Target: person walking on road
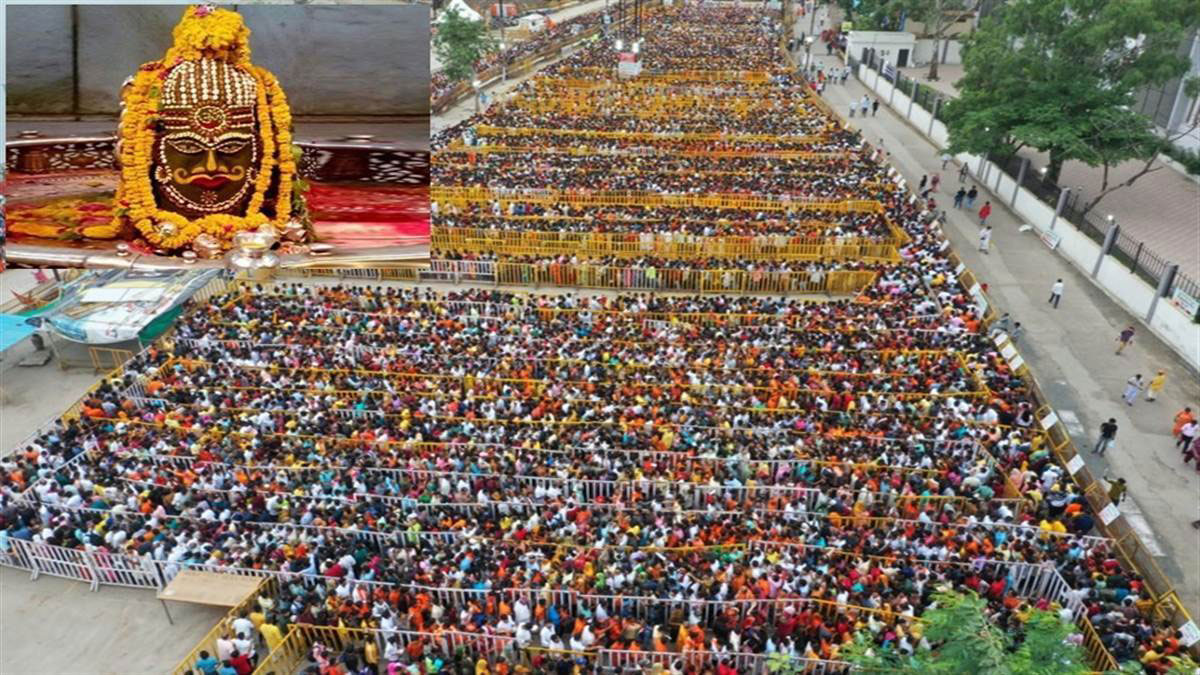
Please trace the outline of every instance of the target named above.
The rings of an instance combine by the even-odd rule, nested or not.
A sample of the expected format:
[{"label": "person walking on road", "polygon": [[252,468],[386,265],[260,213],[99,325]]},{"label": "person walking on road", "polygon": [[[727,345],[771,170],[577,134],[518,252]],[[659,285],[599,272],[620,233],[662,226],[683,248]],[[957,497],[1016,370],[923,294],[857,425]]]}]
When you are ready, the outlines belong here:
[{"label": "person walking on road", "polygon": [[880,103],[877,97],[872,103],[872,117],[876,116]]},{"label": "person walking on road", "polygon": [[919,185],[918,189],[918,193],[923,193],[928,183],[928,175],[922,175]]},{"label": "person walking on road", "polygon": [[1193,420],[1186,423],[1180,430],[1178,439],[1175,444],[1177,448],[1181,449],[1185,457],[1189,452],[1189,450],[1200,428],[1200,424]]},{"label": "person walking on road", "polygon": [[981,208],[979,212],[980,219],[981,225],[986,225],[986,222],[992,211],[992,208],[989,201],[985,201],[985,204]]},{"label": "person walking on road", "polygon": [[1018,342],[1024,331],[1022,324],[1016,321],[1012,330],[1009,334],[1010,339],[1014,345]]},{"label": "person walking on road", "polygon": [[1127,380],[1126,387],[1122,396],[1128,406],[1132,406],[1134,402],[1145,386],[1142,375],[1139,372]]},{"label": "person walking on road", "polygon": [[1118,505],[1123,500],[1127,493],[1127,485],[1124,478],[1118,478],[1114,481],[1110,479],[1105,474],[1104,479],[1109,482],[1109,486],[1108,495],[1110,500],[1114,505]]},{"label": "person walking on road", "polygon": [[1048,302],[1053,305],[1056,310],[1058,308],[1064,288],[1063,280],[1060,277],[1052,286],[1050,297]]},{"label": "person walking on road", "polygon": [[964,162],[960,168],[958,176],[960,183],[965,183],[966,178],[969,176],[969,166]]},{"label": "person walking on road", "polygon": [[965,188],[960,187],[955,194],[954,199],[954,207],[957,209],[961,209],[966,195],[966,191]]},{"label": "person walking on road", "polygon": [[936,173],[932,175],[930,182],[932,191],[937,192],[939,188],[941,179],[940,174]]},{"label": "person walking on road", "polygon": [[1200,474],[1200,438],[1194,438],[1183,453],[1184,464],[1190,463],[1193,459],[1196,460],[1195,470]]},{"label": "person walking on road", "polygon": [[988,253],[989,245],[992,232],[992,227],[985,226],[981,231],[979,237],[979,246],[978,250],[986,254]]},{"label": "person walking on road", "polygon": [[978,191],[977,186],[972,186],[972,188],[968,191],[966,196],[967,200],[966,205],[968,209],[973,209],[975,201],[978,195]]},{"label": "person walking on road", "polygon": [[1186,407],[1175,414],[1173,421],[1172,437],[1177,437],[1186,423],[1190,421],[1195,421],[1195,418],[1190,407]]},{"label": "person walking on road", "polygon": [[952,157],[948,152],[944,151],[943,152],[940,157],[941,161],[941,166],[942,170],[945,170]]},{"label": "person walking on road", "polygon": [[1146,400],[1152,402],[1156,400],[1164,385],[1167,377],[1165,370],[1159,370],[1155,376],[1151,380],[1148,386]]},{"label": "person walking on road", "polygon": [[870,106],[870,101],[868,95],[864,94],[864,95],[861,101],[860,107],[861,117],[867,117],[867,111]]},{"label": "person walking on road", "polygon": [[1100,427],[1100,436],[1096,444],[1093,449],[1093,454],[1102,455],[1108,450],[1115,441],[1118,428],[1115,418],[1111,418],[1106,422],[1102,423]]},{"label": "person walking on road", "polygon": [[1118,345],[1115,354],[1120,355],[1127,346],[1132,343],[1135,331],[1135,327],[1131,325],[1121,331],[1117,339]]}]

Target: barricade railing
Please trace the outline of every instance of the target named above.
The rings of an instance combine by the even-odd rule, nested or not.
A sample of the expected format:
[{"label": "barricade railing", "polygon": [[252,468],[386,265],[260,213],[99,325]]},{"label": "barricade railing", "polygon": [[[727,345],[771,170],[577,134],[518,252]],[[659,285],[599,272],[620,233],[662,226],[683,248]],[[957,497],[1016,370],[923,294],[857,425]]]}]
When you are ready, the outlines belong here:
[{"label": "barricade railing", "polygon": [[[809,431],[790,429],[781,429],[771,426],[742,426],[724,427],[701,425],[686,425],[690,429],[699,431],[718,430],[725,432],[736,431],[750,431],[763,438],[770,438],[816,436],[837,437],[851,439],[873,440],[871,436],[857,436],[837,431],[826,434]],[[619,423],[612,421],[574,420],[494,420],[448,415],[428,415],[427,418],[459,422],[469,421],[475,425],[516,423],[525,424],[543,424],[561,426],[612,426]],[[321,437],[304,434],[291,433],[285,435],[289,438],[300,440],[306,439],[331,441],[335,444],[343,443],[359,447],[374,445],[403,448],[412,445],[412,441],[402,439],[369,441]],[[162,430],[171,428],[165,425],[137,420],[128,420],[126,424],[147,426]],[[662,429],[683,427],[676,423],[664,423],[657,426]],[[985,447],[978,450],[983,453],[992,461],[997,461]],[[848,413],[837,411],[828,411],[828,415],[847,415]],[[283,434],[267,433],[266,436],[283,436]],[[230,436],[242,436],[237,432],[229,432]],[[976,422],[968,422],[969,426],[983,424]]]},{"label": "barricade railing", "polygon": [[728,134],[717,132],[674,132],[618,131],[566,128],[496,127],[488,125],[478,125],[473,128],[478,137],[498,135],[509,136],[533,136],[548,135],[611,140],[631,140],[640,141],[673,140],[723,142],[741,142],[804,144],[817,143],[826,140],[826,135],[788,134]]},{"label": "barricade railing", "polygon": [[[505,482],[526,488],[558,491],[561,496],[575,499],[579,506],[605,510],[635,510],[625,505],[646,499],[669,500],[682,510],[675,513],[717,513],[709,509],[715,505],[730,504],[766,503],[773,499],[784,499],[800,519],[818,512],[825,504],[829,488],[776,484],[751,485],[738,487],[683,483],[662,479],[639,479],[619,481],[491,474],[479,474],[479,476],[501,476]],[[301,494],[293,490],[228,490],[193,486],[190,491],[201,494],[222,494],[232,497],[249,493],[286,496],[290,499],[324,502],[339,501],[351,503],[378,501],[402,504],[404,509],[470,508],[491,513],[494,518],[505,510],[534,508],[543,502],[500,498],[484,503],[460,503],[456,502],[423,504],[408,496],[371,492],[354,492],[339,496]],[[1010,504],[1018,514],[1021,510],[1018,500],[1000,498],[984,500],[970,495],[923,495],[907,493],[858,492],[858,496],[874,504],[917,503],[961,506],[981,502]],[[332,528],[347,535],[385,540],[388,536],[376,532],[342,528]],[[124,482],[149,488],[159,484],[153,481],[122,478]],[[755,509],[759,512],[789,513],[781,509]],[[438,472],[413,472],[433,475]],[[820,463],[835,466],[834,461]],[[847,516],[847,520],[856,520],[856,516]]]},{"label": "barricade railing", "polygon": [[867,260],[873,262],[899,261],[895,243],[871,238],[847,237],[815,238],[804,236],[768,235],[752,236],[680,236],[673,234],[642,234],[586,233],[498,230],[477,228],[433,227],[431,245],[438,251],[489,253],[499,255],[544,257],[560,255],[579,255],[591,258],[636,258],[646,256],[676,260],[711,258],[770,261],[775,260]]},{"label": "barricade railing", "polygon": [[[885,384],[912,377],[910,371],[863,373],[822,369],[814,365],[807,369],[742,369],[719,367],[696,368],[694,372],[721,372],[732,369],[744,374],[746,380],[740,384],[700,383],[683,385],[671,380],[658,380],[645,377],[634,384],[625,379],[553,380],[556,385],[598,388],[631,386],[640,391],[654,387],[675,387],[699,396],[720,392],[748,393],[761,392],[767,400],[767,405],[746,406],[729,403],[709,403],[699,399],[694,405],[768,413],[795,413],[808,407],[792,405],[805,397],[841,390],[854,395],[895,400],[918,398],[935,399],[949,397],[969,399],[992,396],[986,386],[978,384],[979,389],[934,391],[893,386],[887,391],[881,391]],[[522,373],[509,371],[496,374],[454,374],[411,372],[387,372],[364,369],[343,370],[314,368],[294,368],[295,373],[305,372],[320,375],[345,375],[351,373],[376,373],[382,381],[456,382],[478,400],[495,400],[509,397],[538,398],[529,392],[524,395],[503,395],[502,386],[516,384],[540,387],[548,382],[539,378],[511,377]],[[395,416],[401,412],[362,407],[362,394],[384,391],[367,387],[358,389],[332,388],[326,378],[319,386],[262,386],[251,383],[216,387],[195,387],[190,389],[201,391],[237,392],[292,392],[336,397],[337,401],[331,402],[331,412],[345,416],[363,414]],[[303,344],[274,344],[243,341],[222,342],[200,339],[187,346],[201,350],[220,346],[248,349],[306,349]],[[218,365],[219,361],[209,360],[210,354],[202,352],[198,355],[177,359],[171,364],[191,369],[198,365]],[[361,356],[388,352],[390,348],[344,344],[336,349]],[[453,392],[430,390],[427,385],[414,387],[410,393],[421,398],[446,399],[456,396]],[[920,362],[925,372],[937,375],[952,372],[948,363],[931,359]],[[811,385],[796,381],[781,384],[777,378],[794,374],[821,377],[822,381]],[[297,412],[299,408],[242,407],[230,405],[225,408],[230,411],[255,410],[262,412]],[[255,364],[235,364],[226,371],[260,372],[265,368]],[[168,403],[164,399],[131,397],[131,401],[163,406]],[[483,357],[473,361],[487,363],[517,361],[500,357]],[[558,399],[566,402],[587,401],[588,397],[562,395]],[[500,321],[508,318],[480,316],[464,323],[487,320]],[[548,363],[581,363],[573,360],[532,359]],[[628,370],[652,370],[647,366],[634,364]],[[197,405],[193,403],[171,404],[182,407]],[[771,402],[771,394],[778,394],[780,398]]]},{"label": "barricade railing", "polygon": [[514,637],[494,634],[445,631],[436,633],[401,630],[363,629],[293,624],[283,642],[260,663],[254,674],[298,672],[309,661],[309,657],[319,642],[333,655],[349,648],[356,651],[369,642],[374,643],[378,653],[383,653],[388,640],[394,639],[401,650],[417,640],[448,656],[461,646],[473,660],[483,657],[490,668],[500,662],[529,664],[535,655],[561,656],[584,661],[587,673],[597,669],[611,669],[626,672],[635,667],[646,673],[655,665],[665,670],[677,662],[695,665],[711,665],[715,660],[730,661],[739,673],[768,673],[771,661],[786,662],[791,672],[801,672],[811,675],[822,675],[847,672],[852,666],[847,662],[799,657],[785,657],[764,653],[722,651],[719,655],[699,649],[685,652],[606,649],[596,648],[579,651],[532,646],[520,647]]},{"label": "barricade railing", "polygon": [[[557,448],[534,448],[521,445],[481,442],[458,443],[450,442],[415,442],[404,442],[404,449],[414,453],[431,452],[437,455],[468,450],[564,455],[579,451],[598,454],[605,457],[615,456],[632,457],[664,464],[673,467],[709,464],[728,465],[732,462],[753,467],[766,466],[774,473],[781,467],[811,466],[835,466],[851,469],[895,470],[936,475],[944,473],[939,469],[928,469],[907,465],[892,465],[846,458],[833,460],[819,454],[783,458],[757,457],[753,455],[694,455],[680,451],[639,450],[620,448],[594,448],[578,446],[561,446]],[[868,450],[894,444],[909,447],[919,443],[925,455],[938,458],[944,457],[974,463],[982,451],[980,444],[973,439],[948,440],[872,437]],[[313,467],[279,464],[248,464],[205,461],[207,467],[263,472],[313,472]],[[190,467],[199,461],[192,457],[167,454],[145,453],[138,456],[149,460],[181,467]],[[359,468],[363,473],[400,474],[427,473],[432,470],[418,468],[377,466]],[[398,452],[394,458],[404,459]],[[830,451],[838,452],[838,445]],[[462,473],[471,476],[478,474]]]},{"label": "barricade railing", "polygon": [[190,297],[190,301],[196,304],[202,304],[214,297],[226,293],[230,287],[235,286],[236,282],[227,273],[224,272],[214,277]]},{"label": "barricade railing", "polygon": [[431,201],[438,203],[439,210],[444,205],[464,206],[473,203],[489,204],[496,202],[503,207],[512,202],[549,205],[568,204],[579,206],[633,206],[690,208],[694,207],[762,211],[784,211],[800,208],[838,213],[882,213],[884,207],[876,200],[830,200],[801,195],[734,193],[669,193],[645,191],[615,191],[576,189],[563,190],[548,188],[500,188],[445,186],[432,186]]},{"label": "barricade railing", "polygon": [[[330,581],[323,575],[180,562],[152,561],[145,557],[100,552],[108,558],[98,558],[96,553],[11,538],[9,550],[0,551],[0,564],[31,570],[35,574],[44,573],[85,582],[95,591],[99,585],[119,585],[140,588],[162,589],[181,569],[205,569],[223,573],[263,577],[263,584],[205,636],[174,671],[180,674],[193,668],[201,650],[215,653],[215,640],[228,630],[228,621],[251,611],[255,597],[279,581],[307,579],[316,584]],[[528,589],[503,590],[515,603],[519,598],[532,608],[542,598],[561,606],[574,607],[581,601],[607,604],[613,613],[630,612],[643,619],[648,619],[654,606],[682,607],[711,623],[718,613],[732,607],[743,616],[748,609],[765,606],[773,615],[782,607],[812,606],[831,617],[842,611],[858,613],[886,613],[880,610],[807,598],[786,598],[725,601],[663,598],[581,593],[567,589]],[[1012,590],[1022,598],[1048,597],[1080,616],[1079,607],[1066,600],[1067,584],[1051,565],[992,560],[961,563],[934,560],[914,562],[933,565],[999,565],[1008,570]],[[404,584],[403,587],[430,594],[441,603],[462,607],[492,591]],[[1085,647],[1094,663],[1114,662],[1084,615],[1079,624],[1085,635]],[[298,653],[285,641],[263,660],[264,665],[278,666],[286,656]],[[354,584],[390,586],[387,582],[352,580]],[[349,628],[328,628],[344,638]],[[755,545],[788,545],[770,541],[757,541]],[[466,644],[481,637],[476,634],[469,634]]]},{"label": "barricade railing", "polygon": [[823,151],[766,149],[747,149],[733,150],[727,149],[695,150],[647,147],[627,148],[609,148],[545,146],[511,146],[500,143],[491,143],[479,138],[479,143],[474,146],[456,142],[439,149],[432,159],[437,164],[439,156],[449,156],[457,154],[484,156],[491,154],[551,155],[558,154],[576,156],[643,156],[664,155],[672,157],[734,158],[766,157],[787,160],[807,160],[822,162],[842,159],[848,156],[858,156],[850,151],[839,152]]},{"label": "barricade railing", "polygon": [[[686,291],[706,293],[767,293],[771,294],[820,293],[857,296],[875,281],[877,273],[870,270],[794,271],[778,271],[735,269],[705,269],[645,266],[627,267],[596,264],[489,262],[486,269],[492,270],[494,284],[536,286],[551,285],[589,288],[658,291]],[[480,267],[477,261],[442,261],[423,275],[438,279],[467,280]]]},{"label": "barricade railing", "polygon": [[[192,569],[283,581],[306,580],[316,583],[326,583],[330,579],[323,575],[259,568],[250,568],[179,561],[152,560],[147,556],[74,549],[12,538],[12,547],[0,561],[9,566],[46,574],[86,582],[95,590],[100,584],[153,589],[163,589],[181,570]],[[741,604],[787,604],[806,603],[833,608],[842,606],[832,601],[798,598],[739,600],[729,601],[640,597],[618,594],[580,593],[571,589],[518,588],[502,590],[515,601],[521,599],[531,607],[543,598],[565,606],[573,606],[579,601],[640,603],[642,615],[649,605],[666,604],[670,605],[727,607]],[[937,560],[912,560],[918,564],[935,567],[952,566],[972,567],[991,566],[1007,569],[1014,591],[1022,597],[1047,597],[1077,613],[1080,604],[1065,597],[1069,587],[1051,564],[988,559],[964,562]],[[364,579],[351,579],[353,583],[387,588],[394,586],[429,593],[442,602],[461,606],[495,591],[384,582]],[[767,548],[826,549],[818,546],[771,540],[751,540],[750,544]],[[386,538],[408,538],[411,532],[389,533]],[[845,605],[857,611],[878,612],[883,611]],[[135,583],[118,574],[134,575]],[[98,555],[108,556],[109,560],[97,559]],[[294,526],[305,530],[312,526]],[[265,523],[271,525],[291,526],[285,524]]]},{"label": "barricade railing", "polygon": [[[764,323],[804,324],[812,318],[805,313],[797,311],[788,314],[726,311],[679,311],[675,312],[646,310],[635,307],[616,309],[606,306],[584,306],[578,307],[542,306],[537,303],[544,297],[535,291],[506,290],[505,294],[514,298],[508,303],[472,303],[450,300],[429,301],[409,298],[390,313],[399,315],[412,311],[413,307],[432,308],[434,312],[441,308],[469,307],[476,305],[503,309],[515,308],[536,313],[538,318],[548,321],[581,313],[606,316],[616,320],[641,321],[648,318],[672,322],[735,326]],[[493,266],[495,262],[481,261],[434,260],[431,265],[446,270],[457,264],[471,262]],[[891,328],[892,332],[939,332],[939,329]],[[846,349],[856,352],[896,352],[900,349]],[[833,333],[828,329],[804,326],[804,332]],[[363,315],[377,316],[389,314],[389,312],[362,312]],[[939,312],[910,318],[938,318]],[[273,294],[272,297],[293,300],[294,296]],[[330,312],[347,310],[323,308],[319,311]],[[843,323],[854,323],[854,318],[841,319]],[[220,325],[246,325],[236,321]],[[299,304],[286,304],[291,308],[299,308]],[[619,345],[630,340],[615,340]],[[942,350],[906,350],[911,351],[946,351]],[[869,322],[875,319],[862,319]]]},{"label": "barricade railing", "polygon": [[130,350],[88,346],[88,353],[93,370],[97,373],[111,371],[118,369],[125,363],[134,357],[134,352]]},{"label": "barricade railing", "polygon": [[421,271],[420,276],[423,281],[451,281],[457,283],[468,281],[496,283],[496,262],[490,261],[432,259],[428,269]]},{"label": "barricade railing", "polygon": [[15,538],[7,538],[7,549],[0,551],[0,564],[30,571],[33,581],[43,574],[85,582],[94,592],[102,585],[120,586],[135,588],[161,588],[155,568],[142,558],[109,552],[95,547],[89,550],[65,547]]}]

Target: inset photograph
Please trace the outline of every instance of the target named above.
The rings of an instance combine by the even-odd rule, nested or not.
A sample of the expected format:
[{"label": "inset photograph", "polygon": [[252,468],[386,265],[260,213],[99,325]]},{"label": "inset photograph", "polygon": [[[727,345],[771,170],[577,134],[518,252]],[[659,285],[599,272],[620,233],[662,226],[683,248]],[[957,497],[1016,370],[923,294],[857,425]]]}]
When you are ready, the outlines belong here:
[{"label": "inset photograph", "polygon": [[7,7],[6,255],[9,266],[277,267],[427,264],[429,237],[429,6],[419,5],[307,6],[118,6],[65,5]]}]

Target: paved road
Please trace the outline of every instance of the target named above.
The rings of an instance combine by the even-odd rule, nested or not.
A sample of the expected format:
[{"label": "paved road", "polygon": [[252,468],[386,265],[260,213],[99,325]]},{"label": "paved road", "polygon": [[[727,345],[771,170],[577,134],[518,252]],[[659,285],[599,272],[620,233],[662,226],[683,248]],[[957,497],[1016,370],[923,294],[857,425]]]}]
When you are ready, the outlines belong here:
[{"label": "paved road", "polygon": [[[1120,357],[1114,354],[1116,336],[1124,326],[1138,322],[1090,282],[1086,274],[1044,247],[1033,234],[1017,232],[1020,220],[993,195],[992,248],[988,256],[976,251],[978,224],[976,215],[950,209],[948,235],[959,254],[989,288],[992,298],[1027,329],[1019,348],[1052,403],[1066,419],[1071,414],[1079,421],[1070,432],[1079,448],[1092,448],[1100,424],[1112,416],[1119,426],[1117,447],[1101,459],[1084,450],[1085,461],[1095,474],[1126,478],[1132,500],[1120,506],[1135,526],[1142,525],[1144,541],[1163,550],[1159,563],[1176,584],[1176,590],[1194,617],[1200,617],[1200,532],[1190,527],[1200,508],[1200,475],[1181,463],[1170,434],[1172,415],[1186,405],[1200,412],[1200,386],[1172,350],[1151,335],[1141,335]],[[941,171],[938,149],[883,104],[876,117],[847,120],[872,142],[882,140],[894,166],[913,184],[923,175]],[[1140,400],[1131,408],[1119,399],[1125,380],[1135,373],[1151,374],[1161,367],[1171,374],[1163,394],[1155,403]],[[842,115],[850,102],[868,93],[868,89],[852,77],[846,86],[828,86],[824,98]],[[941,203],[949,206],[958,187],[955,165],[943,172]],[[1066,287],[1061,306],[1057,311],[1045,302],[1054,279],[1063,277]],[[831,68],[838,63],[821,49],[817,61]]]},{"label": "paved road", "polygon": [[92,594],[85,583],[47,576],[31,581],[27,571],[0,567],[0,584],[3,588],[0,628],[0,654],[4,655],[0,672],[45,675],[120,675],[170,672],[226,613],[227,609],[182,603],[171,603],[170,611],[175,623],[170,625],[152,590],[106,586]]}]

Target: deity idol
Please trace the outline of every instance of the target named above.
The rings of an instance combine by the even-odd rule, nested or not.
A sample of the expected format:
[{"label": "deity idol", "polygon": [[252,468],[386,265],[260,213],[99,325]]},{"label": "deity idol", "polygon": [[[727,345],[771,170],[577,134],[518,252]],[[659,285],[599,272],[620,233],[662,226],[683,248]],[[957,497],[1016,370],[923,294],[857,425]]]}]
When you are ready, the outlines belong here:
[{"label": "deity idol", "polygon": [[165,250],[191,249],[212,254],[231,247],[237,233],[273,227],[278,231],[297,227],[292,215],[304,213],[303,202],[292,183],[296,180],[296,153],[291,144],[291,115],[284,93],[273,74],[250,63],[249,32],[238,13],[209,6],[188,7],[173,33],[173,44],[162,60],[144,64],[123,90],[118,149],[122,175],[117,195],[116,225],[133,225],[147,241]]}]

